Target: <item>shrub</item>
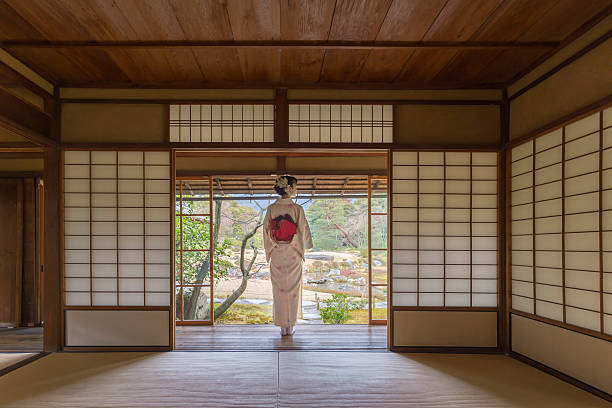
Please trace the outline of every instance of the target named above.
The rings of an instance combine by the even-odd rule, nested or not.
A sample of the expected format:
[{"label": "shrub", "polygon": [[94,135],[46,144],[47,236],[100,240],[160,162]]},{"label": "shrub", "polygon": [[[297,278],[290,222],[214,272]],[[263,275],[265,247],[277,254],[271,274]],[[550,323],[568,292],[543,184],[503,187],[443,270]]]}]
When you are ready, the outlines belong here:
[{"label": "shrub", "polygon": [[331,298],[323,302],[326,305],[319,310],[323,323],[330,324],[343,324],[349,319],[349,311],[362,308],[368,301],[364,299],[360,300],[352,300],[347,295],[341,294],[333,294]]}]

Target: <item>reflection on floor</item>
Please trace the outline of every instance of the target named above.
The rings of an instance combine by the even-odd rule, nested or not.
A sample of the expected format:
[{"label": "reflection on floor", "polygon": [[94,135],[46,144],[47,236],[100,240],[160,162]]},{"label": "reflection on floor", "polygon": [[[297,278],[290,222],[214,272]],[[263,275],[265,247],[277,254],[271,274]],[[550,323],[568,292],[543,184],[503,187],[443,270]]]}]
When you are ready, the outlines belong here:
[{"label": "reflection on floor", "polygon": [[610,407],[607,402],[527,365],[502,355],[468,355],[400,354],[381,352],[288,352],[251,352],[85,353],[57,353],[46,356],[0,378],[0,406],[40,408],[55,407],[218,407],[415,407],[439,408],[444,407],[544,407],[567,408]]},{"label": "reflection on floor", "polygon": [[8,367],[12,366],[24,360],[32,357],[36,355],[36,353],[0,353],[0,372]]},{"label": "reflection on floor", "polygon": [[39,352],[43,350],[43,331],[42,327],[33,327],[31,328],[0,328],[0,351],[12,351],[35,352]]},{"label": "reflection on floor", "polygon": [[382,350],[387,348],[387,327],[380,325],[376,326],[360,325],[297,325],[295,335],[281,337],[277,326],[270,325],[220,325],[216,326],[176,326],[176,350],[224,350],[228,351],[249,350],[258,350],[262,351],[275,350]]}]

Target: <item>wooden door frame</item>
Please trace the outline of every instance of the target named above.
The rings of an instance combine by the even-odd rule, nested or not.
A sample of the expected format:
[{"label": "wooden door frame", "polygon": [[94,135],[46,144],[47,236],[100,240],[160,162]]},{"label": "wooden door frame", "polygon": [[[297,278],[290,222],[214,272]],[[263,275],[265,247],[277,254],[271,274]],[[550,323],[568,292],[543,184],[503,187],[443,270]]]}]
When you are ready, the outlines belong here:
[{"label": "wooden door frame", "polygon": [[21,316],[22,288],[23,260],[23,184],[23,180],[18,178],[5,178],[0,180],[0,184],[15,184],[17,188],[16,205],[16,224],[19,242],[17,245],[15,268],[15,288],[13,310],[13,321],[0,322],[0,327],[16,327],[20,326],[22,321]]},{"label": "wooden door frame", "polygon": [[[336,175],[341,174],[360,175],[368,178],[368,193],[370,189],[370,180],[371,176],[389,179],[389,167],[390,149],[373,149],[369,148],[344,150],[299,148],[287,149],[282,148],[262,150],[255,148],[250,149],[242,147],[234,149],[203,149],[185,148],[172,150],[173,163],[176,163],[176,157],[195,157],[254,156],[277,156],[277,172],[265,171],[211,172],[200,171],[187,174],[183,173],[179,176],[174,169],[171,182],[173,194],[176,201],[176,183],[180,180],[209,178],[209,192],[211,199],[213,195],[213,186],[212,181],[215,176],[228,175],[260,175],[286,171],[285,166],[285,157],[317,157],[366,155],[371,156],[386,156],[387,168],[384,174],[370,171],[297,171],[293,174],[325,174]],[[171,321],[171,325],[175,332],[177,326],[200,325],[214,325],[214,283],[211,278],[210,294],[211,308],[211,321],[176,322],[176,312],[174,312]],[[389,280],[391,272],[389,263],[387,263],[387,286],[388,290],[387,307],[387,320],[372,320],[370,305],[368,316],[368,325],[391,325],[390,317],[391,309]],[[173,287],[171,292],[172,304],[176,305],[176,273],[175,269],[176,245],[173,241],[171,251],[172,267],[172,282]],[[369,275],[368,283],[369,303],[371,303],[371,280]],[[390,235],[388,234],[387,242],[388,259],[390,259]],[[390,188],[387,187],[387,201],[390,206]],[[214,262],[212,256],[210,264],[212,279]],[[212,198],[210,202],[211,226],[212,225]],[[368,243],[370,240],[370,227],[368,222]],[[175,228],[173,220],[173,240],[176,235]],[[391,223],[390,218],[387,214],[387,224]],[[368,221],[371,215],[368,206]],[[371,248],[369,244],[368,254],[371,255]],[[174,221],[176,213],[174,209],[173,219]],[[211,255],[213,250],[211,238]],[[176,170],[176,164],[172,167]]]}]

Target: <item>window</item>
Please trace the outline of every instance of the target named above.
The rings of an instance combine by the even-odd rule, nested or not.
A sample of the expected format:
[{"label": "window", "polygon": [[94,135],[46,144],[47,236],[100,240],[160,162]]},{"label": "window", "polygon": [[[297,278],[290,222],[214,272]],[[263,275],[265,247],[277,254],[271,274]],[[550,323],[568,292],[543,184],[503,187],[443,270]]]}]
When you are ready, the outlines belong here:
[{"label": "window", "polygon": [[177,143],[253,143],[274,142],[274,134],[275,113],[273,104],[183,104],[181,105],[170,105],[170,142]]},{"label": "window", "polygon": [[512,309],[516,312],[534,315],[608,335],[612,333],[612,109],[607,109],[514,147],[511,156],[511,238]]},{"label": "window", "polygon": [[497,307],[498,261],[498,154],[491,152],[409,152],[393,151],[392,156],[392,262],[393,306],[480,307]]},{"label": "window", "polygon": [[289,141],[295,143],[393,143],[393,106],[377,104],[289,104]]},{"label": "window", "polygon": [[170,306],[170,277],[171,220],[170,209],[170,167],[169,152],[115,151],[65,151],[64,156],[64,285],[66,306]]}]

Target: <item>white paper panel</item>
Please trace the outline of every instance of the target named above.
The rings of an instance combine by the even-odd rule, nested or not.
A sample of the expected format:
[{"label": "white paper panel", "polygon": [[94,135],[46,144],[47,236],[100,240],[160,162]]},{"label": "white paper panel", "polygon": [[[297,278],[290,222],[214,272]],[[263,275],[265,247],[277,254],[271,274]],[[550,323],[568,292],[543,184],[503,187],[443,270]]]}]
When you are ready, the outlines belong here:
[{"label": "white paper panel", "polygon": [[521,311],[528,313],[533,313],[534,311],[534,302],[532,299],[526,298],[519,296],[517,296],[513,294],[512,299],[512,308]]},{"label": "white paper panel", "polygon": [[551,285],[562,286],[563,276],[561,268],[553,268],[535,267],[536,278],[536,282],[541,283],[547,284]]},{"label": "white paper panel", "polygon": [[599,129],[600,116],[599,112],[577,121],[570,124],[565,127],[565,140],[570,141],[579,137],[595,132]]},{"label": "white paper panel", "polygon": [[[561,163],[562,159],[562,147],[558,146],[541,152],[536,154],[535,161],[535,169],[541,169],[547,166],[553,165],[557,163]],[[529,168],[525,170],[530,170]]]},{"label": "white paper panel", "polygon": [[[392,277],[397,280],[394,290],[393,305],[445,306],[470,306],[470,276],[476,268],[483,267],[475,271],[483,280],[479,281],[478,291],[483,292],[475,302],[479,305],[496,306],[498,297],[484,292],[497,292],[497,282],[497,153],[472,154],[461,152],[419,152],[418,158],[419,167],[393,166],[392,175],[416,180],[393,180],[393,262]],[[393,154],[393,162],[397,164],[414,164],[417,160],[417,155],[411,152],[399,152]],[[418,230],[418,246],[421,251],[416,251],[417,237],[404,237],[400,235],[416,235]],[[477,250],[470,255],[471,245]],[[420,294],[404,293],[418,290]],[[445,296],[444,291],[455,296]],[[416,277],[421,278],[417,286]],[[414,221],[419,221],[418,229]],[[474,237],[470,243],[470,234]]]},{"label": "white paper panel", "polygon": [[563,129],[558,129],[542,136],[538,137],[535,141],[535,151],[538,152],[549,149],[562,143],[562,137]]},{"label": "white paper panel", "polygon": [[600,313],[596,312],[588,311],[572,307],[566,306],[566,322],[577,326],[597,331],[601,330],[600,329]]}]

